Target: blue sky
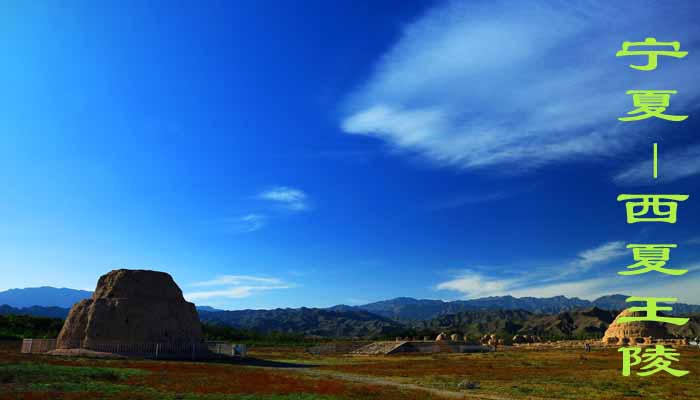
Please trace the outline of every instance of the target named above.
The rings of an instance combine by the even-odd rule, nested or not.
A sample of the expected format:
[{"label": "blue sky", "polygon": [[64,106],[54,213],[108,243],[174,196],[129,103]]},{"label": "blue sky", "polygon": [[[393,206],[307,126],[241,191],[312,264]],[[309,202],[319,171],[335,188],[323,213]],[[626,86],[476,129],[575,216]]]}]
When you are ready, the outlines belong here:
[{"label": "blue sky", "polygon": [[[0,289],[45,285],[91,289],[100,275],[114,268],[146,268],[170,272],[190,299],[197,303],[232,309],[356,304],[399,296],[452,300],[493,295],[593,297],[618,291],[636,295],[678,296],[681,301],[699,303],[700,265],[700,141],[697,136],[700,55],[700,6],[692,2],[534,2],[525,6],[510,2],[321,2],[87,2],[14,2],[4,3],[1,18],[0,115]],[[624,206],[615,200],[619,193],[689,193],[690,199],[680,205],[678,224],[625,224]],[[670,265],[692,270],[681,278],[653,274],[620,278],[614,273],[633,262],[626,243],[678,243]],[[614,57],[623,40],[639,41],[649,36],[678,41],[689,54],[685,59],[661,58],[657,71],[640,73],[626,66],[636,60]],[[627,89],[677,89],[668,112],[691,115],[683,123],[649,120],[626,124],[616,120],[632,107]],[[651,180],[651,144],[660,145],[660,180]]]}]

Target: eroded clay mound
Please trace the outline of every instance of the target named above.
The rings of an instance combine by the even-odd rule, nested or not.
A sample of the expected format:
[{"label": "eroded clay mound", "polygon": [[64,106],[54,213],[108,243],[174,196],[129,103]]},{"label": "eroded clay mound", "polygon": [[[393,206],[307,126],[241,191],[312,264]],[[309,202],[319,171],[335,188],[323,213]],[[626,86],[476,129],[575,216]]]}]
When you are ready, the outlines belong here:
[{"label": "eroded clay mound", "polygon": [[169,274],[157,271],[120,269],[112,271],[100,278],[92,299],[83,300],[73,306],[59,335],[57,343],[58,348],[94,347],[98,345],[115,344],[132,344],[165,343],[181,344],[201,341],[202,336],[201,325],[194,304],[185,301],[180,289]]}]

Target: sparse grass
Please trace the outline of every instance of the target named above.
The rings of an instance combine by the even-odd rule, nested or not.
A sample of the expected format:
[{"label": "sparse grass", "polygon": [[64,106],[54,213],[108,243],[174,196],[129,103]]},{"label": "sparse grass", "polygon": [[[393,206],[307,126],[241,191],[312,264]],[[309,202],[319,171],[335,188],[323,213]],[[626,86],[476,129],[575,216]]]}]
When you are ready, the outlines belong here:
[{"label": "sparse grass", "polygon": [[[590,353],[583,353],[580,349],[522,348],[496,353],[439,355],[411,355],[382,357],[312,356],[297,347],[254,348],[251,357],[280,362],[279,367],[285,366],[281,360],[294,360],[295,364],[308,364],[305,369],[257,367],[240,363],[164,362],[140,360],[99,360],[19,355],[17,343],[0,347],[0,400],[19,399],[64,399],[223,400],[381,400],[440,399],[439,393],[424,392],[403,385],[412,384],[454,393],[459,392],[458,384],[465,380],[479,382],[479,389],[465,389],[462,393],[506,399],[563,399],[622,400],[700,399],[700,351],[696,349],[681,349],[681,363],[677,366],[692,371],[684,378],[674,378],[662,373],[647,378],[633,377],[625,378],[620,375],[620,357],[615,349],[597,349]],[[347,374],[365,378],[356,380]]]},{"label": "sparse grass", "polygon": [[195,362],[172,362],[140,360],[112,360],[24,355],[19,355],[19,343],[0,343],[0,400],[19,399],[79,399],[208,400],[376,400],[407,400],[416,398],[413,394],[391,388],[345,382],[339,380],[305,376],[282,368],[262,368],[236,363],[230,364]]},{"label": "sparse grass", "polygon": [[600,349],[584,355],[579,349],[544,349],[519,349],[496,353],[428,356],[369,357],[362,362],[349,363],[342,365],[323,365],[321,369],[381,377],[398,382],[410,382],[424,386],[457,391],[458,383],[466,379],[480,382],[480,387],[475,393],[503,396],[510,399],[546,398],[569,399],[631,399],[640,396],[645,399],[700,399],[700,351],[691,348],[681,349],[681,363],[677,366],[692,372],[683,378],[675,378],[663,373],[644,378],[635,376],[625,377],[620,375],[621,361],[616,349]]}]

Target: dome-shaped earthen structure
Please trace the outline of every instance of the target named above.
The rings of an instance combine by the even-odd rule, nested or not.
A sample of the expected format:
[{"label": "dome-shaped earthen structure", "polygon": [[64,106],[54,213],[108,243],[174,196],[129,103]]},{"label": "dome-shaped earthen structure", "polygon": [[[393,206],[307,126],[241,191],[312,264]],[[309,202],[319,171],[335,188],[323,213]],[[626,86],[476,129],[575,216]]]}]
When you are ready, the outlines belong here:
[{"label": "dome-shaped earthen structure", "polygon": [[89,348],[94,345],[115,344],[140,344],[159,343],[176,344],[201,342],[202,332],[198,314],[193,303],[186,302],[180,289],[169,274],[157,271],[120,269],[112,271],[101,277],[91,299],[82,300],[73,306],[58,337],[57,348],[62,349],[82,347]]},{"label": "dome-shaped earthen structure", "polygon": [[652,344],[654,340],[675,338],[662,323],[645,321],[632,322],[622,323],[618,322],[621,317],[641,317],[646,315],[642,312],[633,312],[628,309],[620,313],[610,325],[606,331],[603,340],[603,344],[614,345],[643,344]]}]

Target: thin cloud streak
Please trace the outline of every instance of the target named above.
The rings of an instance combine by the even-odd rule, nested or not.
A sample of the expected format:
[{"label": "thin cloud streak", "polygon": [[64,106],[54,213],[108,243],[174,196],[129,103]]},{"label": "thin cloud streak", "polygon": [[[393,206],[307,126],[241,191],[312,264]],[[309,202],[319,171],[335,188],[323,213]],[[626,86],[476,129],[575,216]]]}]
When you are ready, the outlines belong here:
[{"label": "thin cloud streak", "polygon": [[237,299],[249,297],[257,292],[282,289],[288,289],[294,287],[289,285],[271,285],[267,286],[238,286],[219,290],[192,292],[185,294],[185,296],[189,301],[200,300],[207,300],[216,298],[231,299]]},{"label": "thin cloud streak", "polygon": [[700,285],[700,262],[688,266],[689,273],[685,275],[682,281],[664,278],[651,280],[647,279],[631,279],[614,275],[603,278],[592,278],[542,284],[536,281],[522,279],[518,280],[492,278],[477,274],[466,273],[457,279],[439,284],[436,288],[440,290],[448,290],[457,291],[463,294],[465,298],[473,298],[510,295],[516,297],[551,297],[563,295],[569,297],[578,297],[584,299],[592,300],[602,296],[616,293],[635,294],[646,296],[667,297],[671,293],[682,302],[693,303],[700,303],[700,293],[697,289]]},{"label": "thin cloud streak", "polygon": [[259,194],[258,198],[276,203],[291,211],[304,211],[309,210],[307,195],[306,193],[299,189],[285,186],[278,186],[265,191]]},{"label": "thin cloud streak", "polygon": [[[540,1],[535,6],[495,0],[487,5],[476,2],[454,2],[442,3],[405,29],[399,41],[380,59],[369,81],[348,96],[340,126],[346,133],[376,137],[403,152],[416,155],[435,163],[463,169],[490,168],[506,164],[519,166],[515,171],[524,172],[550,163],[615,156],[631,151],[646,143],[652,124],[630,126],[616,120],[632,107],[630,99],[624,92],[638,84],[638,75],[627,66],[632,60],[615,58],[614,54],[623,40],[643,39],[650,24],[657,26],[656,36],[681,41],[685,49],[692,52],[700,29],[691,17],[700,11],[697,4],[674,4],[673,8],[659,5],[668,23],[665,28],[653,23],[659,11],[653,6],[641,7],[631,2],[614,3],[593,1],[577,7],[566,1]],[[674,110],[692,111],[700,94],[700,86],[694,78],[700,66],[700,58],[662,62],[664,67],[645,77],[645,84],[651,87],[683,87],[673,99]],[[623,20],[615,19],[616,30],[607,29],[616,15],[626,15]]]},{"label": "thin cloud streak", "polygon": [[281,280],[277,278],[261,277],[245,275],[222,275],[212,280],[192,283],[188,286],[194,286],[198,287],[207,286],[212,286],[232,284],[240,284],[245,282],[268,283],[273,284],[277,284],[281,283]]},{"label": "thin cloud streak", "polygon": [[583,274],[596,266],[606,264],[615,259],[629,254],[623,241],[611,241],[590,249],[580,252],[577,257],[565,263],[564,267],[556,268],[554,274],[548,273],[543,276],[539,274],[532,274],[510,278],[494,278],[473,270],[462,271],[453,279],[438,284],[434,289],[457,291],[470,298],[487,296],[514,295],[522,295],[537,290],[547,294],[556,292],[558,294],[577,295],[587,293],[593,283],[600,286],[605,282],[611,282],[610,278],[598,282],[597,280],[571,281],[572,277]]},{"label": "thin cloud streak", "polygon": [[266,226],[268,219],[266,215],[251,213],[235,218],[226,220],[227,229],[234,233],[252,233],[260,230]]},{"label": "thin cloud streak", "polygon": [[473,194],[459,196],[449,200],[437,203],[430,207],[431,210],[437,210],[452,209],[474,204],[503,200],[512,196],[511,194],[500,192],[493,192],[495,193]]},{"label": "thin cloud streak", "polygon": [[[689,148],[662,153],[659,159],[659,175],[656,182],[663,183],[673,182],[688,177],[699,174],[700,172],[700,144]],[[614,182],[623,185],[643,185],[648,183],[652,176],[653,172],[653,161],[650,155],[648,160],[640,162],[620,172],[613,177]]]},{"label": "thin cloud streak", "polygon": [[626,247],[624,241],[612,241],[614,242],[609,242],[595,248],[586,250],[578,254],[578,259],[571,263],[573,266],[587,269],[595,265],[607,262],[609,261],[629,254],[630,252]]},{"label": "thin cloud streak", "polygon": [[299,189],[283,186],[276,186],[260,193],[255,196],[255,199],[271,203],[277,208],[277,212],[267,203],[265,214],[257,213],[249,213],[233,218],[229,218],[225,219],[226,229],[230,232],[238,234],[245,233],[252,233],[260,230],[267,226],[269,221],[279,216],[281,210],[291,211],[296,213],[310,210],[307,194]]},{"label": "thin cloud streak", "polygon": [[210,290],[204,290],[189,292],[184,295],[190,301],[201,300],[224,299],[237,299],[249,297],[257,293],[262,292],[294,288],[296,284],[285,282],[281,279],[272,277],[261,277],[249,275],[223,275],[211,280],[196,282],[187,285],[191,287],[216,287]]}]

